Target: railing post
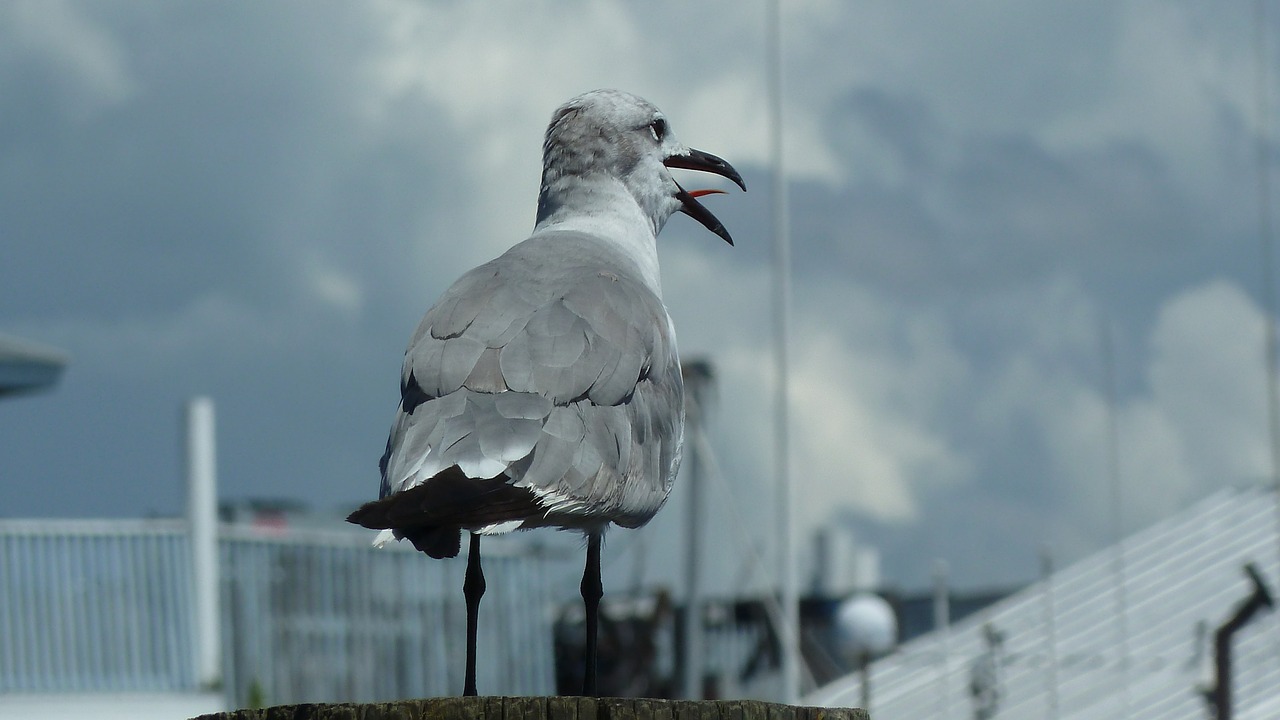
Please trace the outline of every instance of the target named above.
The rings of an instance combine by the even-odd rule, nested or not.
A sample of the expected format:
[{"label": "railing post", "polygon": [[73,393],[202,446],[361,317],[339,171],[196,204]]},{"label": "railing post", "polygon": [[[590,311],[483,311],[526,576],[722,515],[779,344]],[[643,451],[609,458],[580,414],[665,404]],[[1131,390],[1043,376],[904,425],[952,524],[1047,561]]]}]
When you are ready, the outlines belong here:
[{"label": "railing post", "polygon": [[687,472],[682,476],[688,488],[686,563],[685,567],[684,642],[681,664],[683,668],[683,694],[686,699],[699,700],[704,697],[704,629],[702,621],[702,598],[699,580],[701,576],[701,528],[706,519],[702,512],[702,495],[704,470],[702,452],[700,447],[714,378],[714,369],[709,361],[700,359],[684,362],[682,370],[686,391],[686,437],[693,439],[685,444]]},{"label": "railing post", "polygon": [[221,641],[219,623],[219,564],[218,559],[215,418],[213,401],[207,397],[194,397],[188,403],[186,409],[186,440],[187,514],[189,527],[192,576],[192,596],[195,622],[194,665],[197,682],[201,688],[212,689],[221,686]]}]

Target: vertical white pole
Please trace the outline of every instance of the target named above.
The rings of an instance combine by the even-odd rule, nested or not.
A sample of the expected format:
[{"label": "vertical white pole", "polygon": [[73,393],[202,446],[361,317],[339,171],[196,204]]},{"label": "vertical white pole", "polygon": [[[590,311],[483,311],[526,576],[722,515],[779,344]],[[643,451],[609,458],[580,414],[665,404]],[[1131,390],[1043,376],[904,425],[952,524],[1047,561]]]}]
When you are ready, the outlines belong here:
[{"label": "vertical white pole", "polygon": [[221,679],[221,642],[219,624],[219,564],[218,559],[215,421],[214,404],[209,397],[197,397],[190,400],[186,409],[186,441],[187,503],[193,580],[192,591],[195,625],[195,667],[197,681],[202,688],[217,688]]},{"label": "vertical white pole", "polygon": [[1044,614],[1043,623],[1046,635],[1046,699],[1047,705],[1046,720],[1056,720],[1059,716],[1059,687],[1058,674],[1059,662],[1056,629],[1056,600],[1055,595],[1053,562],[1050,549],[1046,546],[1041,548],[1041,579],[1044,603]]},{"label": "vertical white pole", "polygon": [[939,636],[938,689],[938,709],[936,717],[941,719],[951,716],[951,700],[949,691],[950,675],[950,612],[949,569],[947,563],[943,560],[939,559],[934,562],[933,573],[934,586],[933,605],[933,615],[935,630]]},{"label": "vertical white pole", "polygon": [[684,363],[683,371],[686,390],[686,434],[689,439],[685,444],[688,489],[685,622],[684,665],[684,696],[691,700],[703,700],[704,640],[702,623],[700,578],[702,509],[703,459],[701,447],[704,429],[705,412],[712,372],[710,362],[700,360]]},{"label": "vertical white pole", "polygon": [[1119,434],[1117,418],[1117,398],[1114,351],[1111,327],[1107,322],[1102,324],[1101,333],[1107,403],[1107,466],[1111,491],[1111,517],[1114,548],[1113,561],[1116,649],[1118,660],[1115,677],[1120,701],[1118,720],[1126,720],[1130,714],[1130,654],[1127,615],[1127,571],[1124,547],[1123,492],[1119,463]]},{"label": "vertical white pole", "polygon": [[783,127],[782,11],[780,0],[770,0],[766,20],[771,159],[773,167],[774,273],[775,389],[775,473],[777,485],[778,534],[779,538],[778,566],[782,616],[780,631],[782,677],[781,702],[794,704],[800,697],[800,660],[799,649],[800,627],[797,560],[795,538],[795,492],[790,467],[788,360],[790,301],[790,246],[788,201],[783,146]]}]

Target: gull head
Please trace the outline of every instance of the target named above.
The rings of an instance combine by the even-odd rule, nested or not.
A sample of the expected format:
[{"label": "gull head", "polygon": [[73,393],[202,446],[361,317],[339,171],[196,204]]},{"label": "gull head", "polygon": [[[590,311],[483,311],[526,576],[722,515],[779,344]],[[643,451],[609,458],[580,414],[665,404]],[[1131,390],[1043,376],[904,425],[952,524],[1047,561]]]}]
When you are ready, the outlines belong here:
[{"label": "gull head", "polygon": [[671,176],[670,167],[720,174],[746,190],[741,176],[728,162],[712,154],[689,148],[677,140],[665,115],[648,101],[626,92],[605,89],[588,92],[571,99],[555,111],[544,140],[544,164],[538,211],[539,223],[559,212],[591,212],[594,205],[609,195],[607,188],[623,187],[657,233],[674,212],[684,212],[732,245],[733,241],[723,224],[696,199],[719,190],[686,190]]}]

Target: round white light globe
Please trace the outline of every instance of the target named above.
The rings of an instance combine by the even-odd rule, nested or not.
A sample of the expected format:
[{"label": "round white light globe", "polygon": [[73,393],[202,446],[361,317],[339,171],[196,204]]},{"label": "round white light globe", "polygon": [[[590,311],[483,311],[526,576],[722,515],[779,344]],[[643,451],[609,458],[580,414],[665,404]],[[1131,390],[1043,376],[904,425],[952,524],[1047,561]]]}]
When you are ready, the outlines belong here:
[{"label": "round white light globe", "polygon": [[835,620],[837,637],[841,651],[850,659],[863,655],[876,656],[887,652],[895,646],[897,638],[897,624],[896,617],[889,603],[877,595],[870,593],[859,593],[843,601],[837,609]]}]

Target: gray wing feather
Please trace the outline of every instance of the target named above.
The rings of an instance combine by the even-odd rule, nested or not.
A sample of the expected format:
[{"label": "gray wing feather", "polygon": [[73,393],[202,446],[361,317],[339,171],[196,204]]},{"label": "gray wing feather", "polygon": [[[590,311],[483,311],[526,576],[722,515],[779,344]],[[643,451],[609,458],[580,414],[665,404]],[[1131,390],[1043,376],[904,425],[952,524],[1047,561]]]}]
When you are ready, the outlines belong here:
[{"label": "gray wing feather", "polygon": [[509,392],[495,395],[495,408],[504,418],[519,419],[532,419],[545,420],[554,408],[551,399],[534,394]]},{"label": "gray wing feather", "polygon": [[[533,453],[515,466],[521,477],[521,481],[532,487],[553,488],[558,483],[572,465],[581,438],[575,441],[553,435],[545,430],[536,445]],[[557,407],[557,412],[566,409]]]},{"label": "gray wing feather", "polygon": [[562,300],[557,299],[537,309],[530,318],[523,331],[515,335],[501,350],[500,359],[501,370],[509,388],[521,392],[536,392],[547,396],[557,403],[564,403],[585,393],[593,381],[592,368],[596,363],[589,361],[590,342],[595,330],[582,318],[568,309]]},{"label": "gray wing feather", "polygon": [[435,388],[439,395],[446,395],[462,387],[466,379],[475,370],[478,360],[487,348],[486,344],[466,335],[445,340],[441,343],[443,347],[434,368],[440,375],[435,379]]},{"label": "gray wing feather", "polygon": [[[662,300],[628,272],[625,259],[593,240],[568,235],[530,240],[460,278],[424,317],[406,354],[402,378],[406,395],[391,431],[384,473],[384,495],[413,487],[454,464],[470,477],[487,478],[505,474],[515,486],[531,489],[542,500],[548,516],[599,515],[632,527],[648,520],[665,499],[678,463],[683,420],[683,395],[674,338]],[[534,258],[562,257],[558,268]]]},{"label": "gray wing feather", "polygon": [[[502,284],[492,289],[490,301],[482,305],[474,320],[467,329],[477,338],[484,338],[489,347],[499,348],[507,344],[516,334],[522,330],[533,312],[537,309],[537,305],[515,288]],[[495,280],[502,280],[499,275]]]},{"label": "gray wing feather", "polygon": [[468,388],[483,393],[500,393],[509,389],[501,372],[499,348],[485,348],[462,384]]},{"label": "gray wing feather", "polygon": [[644,356],[623,352],[610,357],[610,361],[602,370],[597,380],[592,384],[589,395],[593,401],[602,405],[612,405],[622,402],[634,392],[637,380],[646,360]]},{"label": "gray wing feather", "polygon": [[[488,300],[487,294],[476,290],[491,281],[496,273],[486,266],[481,266],[463,276],[450,287],[428,314],[430,322],[420,325],[419,334],[424,330],[430,330],[433,336],[439,339],[459,336],[471,325]],[[421,338],[415,336],[414,343]]]}]

